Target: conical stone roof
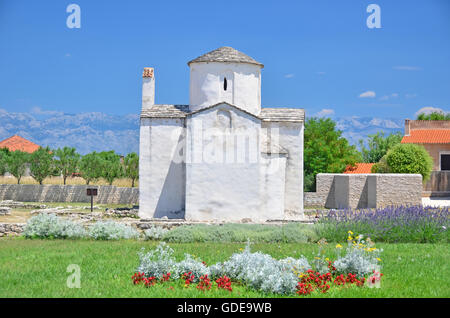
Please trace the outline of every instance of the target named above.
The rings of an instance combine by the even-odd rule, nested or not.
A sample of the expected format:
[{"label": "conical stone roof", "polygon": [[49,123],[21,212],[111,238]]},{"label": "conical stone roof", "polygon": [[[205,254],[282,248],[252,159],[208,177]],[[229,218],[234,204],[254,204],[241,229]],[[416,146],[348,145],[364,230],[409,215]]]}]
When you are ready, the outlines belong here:
[{"label": "conical stone roof", "polygon": [[244,63],[257,65],[262,68],[264,65],[245,54],[231,47],[222,47],[207,53],[188,62],[188,66],[192,63],[207,62],[223,62]]}]

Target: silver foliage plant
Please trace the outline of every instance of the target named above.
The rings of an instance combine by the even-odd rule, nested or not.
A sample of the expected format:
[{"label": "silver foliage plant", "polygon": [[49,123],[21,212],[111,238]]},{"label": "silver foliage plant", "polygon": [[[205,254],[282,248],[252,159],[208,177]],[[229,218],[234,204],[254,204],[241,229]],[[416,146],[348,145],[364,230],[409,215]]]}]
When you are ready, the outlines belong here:
[{"label": "silver foliage plant", "polygon": [[178,263],[173,256],[173,251],[166,243],[162,242],[156,248],[147,253],[142,250],[139,254],[140,264],[136,271],[143,272],[148,277],[153,276],[159,278],[164,274],[171,273],[172,277],[178,278],[185,273],[192,272],[196,281],[202,275],[208,274],[213,279],[226,275],[231,279],[240,281],[245,283],[250,287],[272,293],[283,294],[290,294],[295,292],[297,283],[296,271],[305,271],[311,268],[306,259],[302,256],[300,259],[288,258],[281,260],[277,260],[268,255],[260,252],[251,253],[249,243],[242,252],[233,254],[228,261],[207,267],[202,262],[195,260],[190,254],[185,254],[185,259]]},{"label": "silver foliage plant", "polygon": [[62,218],[55,216],[57,215],[51,214],[41,213],[30,218],[27,223],[22,234],[24,236],[27,238],[65,238],[72,239],[85,237],[87,233],[83,226],[81,224]]},{"label": "silver foliage plant", "polygon": [[153,226],[153,224],[150,228],[145,230],[144,232],[144,236],[145,240],[160,240],[169,230],[164,228],[160,226]]},{"label": "silver foliage plant", "polygon": [[366,244],[367,242],[363,240],[363,236],[359,235],[356,243],[349,243],[346,249],[346,253],[343,257],[339,257],[334,263],[334,265],[338,273],[346,274],[350,273],[355,274],[359,277],[364,277],[364,276],[372,274],[374,270],[380,271],[379,259],[380,253],[384,250],[374,248],[372,252],[367,250],[370,249],[371,243],[370,239],[368,239],[369,247],[366,248]]},{"label": "silver foliage plant", "polygon": [[139,232],[131,226],[125,224],[119,223],[112,221],[99,221],[89,226],[89,236],[96,240],[108,240],[131,239],[135,239],[139,238]]}]

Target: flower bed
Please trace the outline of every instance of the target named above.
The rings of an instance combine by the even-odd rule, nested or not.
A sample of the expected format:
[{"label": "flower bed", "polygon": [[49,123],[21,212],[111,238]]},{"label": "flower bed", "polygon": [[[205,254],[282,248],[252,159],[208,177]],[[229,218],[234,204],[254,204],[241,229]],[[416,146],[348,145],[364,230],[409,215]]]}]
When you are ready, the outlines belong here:
[{"label": "flower bed", "polygon": [[336,245],[338,257],[333,261],[326,257],[323,252],[323,247],[327,244],[325,240],[318,241],[319,250],[311,265],[303,255],[297,259],[290,257],[278,260],[260,252],[251,252],[250,243],[238,253],[234,253],[227,261],[210,266],[188,254],[178,263],[173,256],[174,251],[164,242],[160,243],[155,249],[148,252],[141,251],[139,255],[140,264],[132,278],[134,284],[149,287],[159,284],[165,284],[170,282],[174,286],[189,288],[193,286],[205,292],[213,288],[233,291],[233,285],[241,284],[263,292],[286,295],[306,295],[317,292],[325,293],[332,289],[346,288],[350,286],[363,287],[379,284],[381,277],[380,268],[381,260],[379,256],[382,251],[376,248],[370,239],[364,240],[362,234],[353,238],[353,233],[349,230],[347,249],[340,255],[343,248],[340,244]]},{"label": "flower bed", "polygon": [[436,208],[417,206],[401,206],[397,207],[387,207],[382,209],[368,210],[336,210],[330,211],[328,215],[321,218],[317,225],[316,230],[321,238],[323,237],[330,241],[340,242],[346,238],[348,228],[368,236],[377,241],[390,242],[394,243],[401,242],[427,243],[442,242],[450,242],[450,235],[448,230],[450,218],[450,213],[449,208]]}]

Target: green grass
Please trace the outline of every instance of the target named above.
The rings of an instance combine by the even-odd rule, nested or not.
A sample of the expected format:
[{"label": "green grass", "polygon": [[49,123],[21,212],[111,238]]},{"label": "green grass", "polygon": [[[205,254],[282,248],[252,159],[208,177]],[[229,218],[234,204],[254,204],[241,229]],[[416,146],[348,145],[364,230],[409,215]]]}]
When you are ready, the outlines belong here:
[{"label": "green grass", "polygon": [[[177,286],[173,289],[166,285],[158,285],[148,289],[141,286],[132,286],[131,277],[138,263],[137,252],[143,247],[150,249],[158,243],[139,241],[40,240],[26,240],[22,238],[2,238],[0,242],[0,297],[183,297],[278,297],[277,295],[265,294],[240,286],[234,286],[233,292],[213,290],[206,292],[197,291],[195,287],[185,288]],[[385,250],[382,255],[384,276],[379,289],[362,288],[334,289],[326,294],[315,294],[310,297],[450,297],[450,269],[448,262],[450,255],[448,244],[376,244]],[[182,259],[185,253],[190,253],[210,264],[225,260],[240,248],[244,247],[244,243],[193,243],[177,244],[173,243],[169,245],[174,249],[178,259]],[[263,243],[252,245],[252,250],[265,252],[277,258],[291,256],[298,257],[303,253],[310,261],[317,251],[317,244],[305,243]],[[78,264],[81,269],[81,289],[71,289],[66,286],[66,280],[69,275],[66,271],[68,264]],[[334,244],[330,243],[327,249],[327,256],[334,258]]]}]

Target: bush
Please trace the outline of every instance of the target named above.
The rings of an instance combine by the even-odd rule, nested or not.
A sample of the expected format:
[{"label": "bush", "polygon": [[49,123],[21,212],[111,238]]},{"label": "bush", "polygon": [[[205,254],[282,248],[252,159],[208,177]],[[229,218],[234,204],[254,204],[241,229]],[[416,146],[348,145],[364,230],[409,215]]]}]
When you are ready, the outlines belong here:
[{"label": "bush", "polygon": [[139,233],[137,230],[130,226],[112,221],[99,221],[90,226],[89,231],[89,236],[96,240],[107,240],[130,239],[135,239],[139,238]]},{"label": "bush", "polygon": [[444,208],[440,209],[436,208],[417,206],[401,206],[397,207],[389,207],[373,210],[346,210],[330,211],[328,215],[321,218],[319,222],[315,227],[318,236],[323,237],[329,241],[340,242],[345,241],[347,233],[350,229],[374,240],[395,243],[421,243],[450,242],[449,232],[448,229],[450,225],[449,216],[450,218],[449,208]]},{"label": "bush", "polygon": [[430,177],[431,172],[433,168],[433,159],[428,153],[423,146],[419,145],[411,144],[398,144],[390,150],[388,152],[386,155],[386,162],[390,169],[392,173],[417,173],[422,175],[424,182],[428,180]]},{"label": "bush", "polygon": [[66,219],[60,218],[53,214],[48,214],[42,213],[37,215],[30,218],[27,223],[22,234],[24,236],[27,238],[59,238],[70,239],[81,238],[86,236],[86,231],[82,225],[80,224]]},{"label": "bush", "polygon": [[[359,235],[356,240],[348,240],[348,246],[346,250],[346,255],[337,259],[333,264],[338,274],[346,274],[351,273],[357,275],[357,277],[363,277],[371,274],[375,271],[379,270],[379,257],[382,250],[374,248],[370,238],[367,242],[363,240],[363,236]],[[348,233],[352,233],[350,230]]]},{"label": "bush", "polygon": [[177,227],[169,231],[162,236],[162,240],[168,242],[186,243],[191,242],[245,242],[250,239],[253,242],[279,242],[302,243],[318,240],[316,234],[311,225],[303,224],[294,223],[281,226],[273,225],[247,224],[225,224],[220,226],[216,225],[208,225],[204,224],[196,225],[189,225]]},{"label": "bush", "polygon": [[159,226],[153,226],[153,224],[150,228],[144,231],[144,239],[147,240],[160,240],[169,230]]},{"label": "bush", "polygon": [[386,161],[386,155],[382,157],[379,162],[374,164],[371,169],[371,172],[374,173],[391,173],[391,170]]}]

